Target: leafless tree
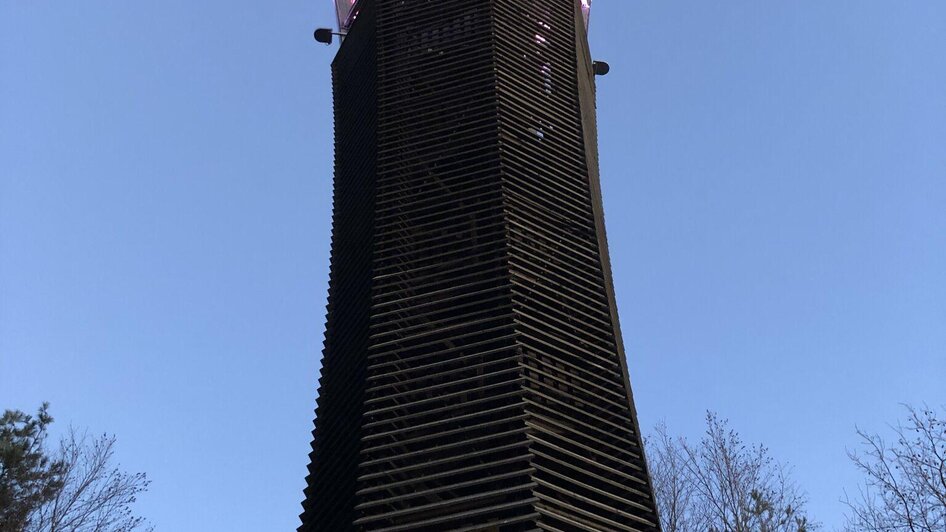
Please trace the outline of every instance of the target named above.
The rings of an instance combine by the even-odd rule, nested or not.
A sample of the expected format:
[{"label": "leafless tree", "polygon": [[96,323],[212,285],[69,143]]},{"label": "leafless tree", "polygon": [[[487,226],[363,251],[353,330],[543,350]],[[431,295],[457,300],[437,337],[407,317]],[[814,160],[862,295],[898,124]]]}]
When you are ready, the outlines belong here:
[{"label": "leafless tree", "polygon": [[727,422],[710,412],[706,417],[706,432],[695,446],[682,438],[671,438],[662,424],[657,427],[656,435],[647,440],[650,468],[663,528],[667,532],[806,532],[816,528],[807,515],[805,494],[790,480],[787,469],[772,459],[764,446],[747,446]]},{"label": "leafless tree", "polygon": [[706,512],[694,490],[695,482],[687,466],[688,458],[680,442],[668,434],[666,424],[660,423],[656,427],[653,435],[646,439],[649,467],[656,499],[658,503],[663,532],[688,532],[707,528],[701,521]]},{"label": "leafless tree", "polygon": [[132,515],[130,507],[139,493],[147,490],[149,483],[144,473],[129,474],[112,465],[115,437],[106,435],[92,439],[71,429],[61,442],[59,460],[65,465],[61,488],[54,497],[36,510],[27,528],[27,532],[126,532],[143,528],[146,524],[143,518]]},{"label": "leafless tree", "polygon": [[907,405],[908,419],[891,428],[896,442],[890,445],[879,435],[858,429],[862,451],[849,451],[848,455],[859,470],[868,477],[855,499],[845,496],[843,500],[849,508],[847,524],[850,530],[877,532],[921,531],[940,532],[946,530],[946,407],[941,414],[927,406],[920,410]]}]

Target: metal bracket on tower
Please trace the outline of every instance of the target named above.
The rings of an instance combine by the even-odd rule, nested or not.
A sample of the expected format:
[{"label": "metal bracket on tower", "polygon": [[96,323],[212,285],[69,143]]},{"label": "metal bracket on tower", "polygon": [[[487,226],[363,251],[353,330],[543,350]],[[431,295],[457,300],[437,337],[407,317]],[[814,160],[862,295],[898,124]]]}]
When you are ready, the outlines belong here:
[{"label": "metal bracket on tower", "polygon": [[331,44],[333,41],[333,36],[337,35],[343,37],[347,34],[343,32],[335,32],[328,28],[319,28],[314,31],[314,37],[317,42],[327,44]]},{"label": "metal bracket on tower", "polygon": [[608,74],[610,70],[610,67],[608,63],[603,61],[592,61],[592,67],[594,75],[599,76],[603,76]]}]

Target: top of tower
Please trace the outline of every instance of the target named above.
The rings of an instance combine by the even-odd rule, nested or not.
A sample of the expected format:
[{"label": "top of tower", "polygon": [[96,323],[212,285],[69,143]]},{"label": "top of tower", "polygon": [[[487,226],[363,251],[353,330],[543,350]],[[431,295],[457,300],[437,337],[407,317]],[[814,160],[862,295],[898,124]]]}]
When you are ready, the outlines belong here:
[{"label": "top of tower", "polygon": [[[344,32],[351,26],[358,13],[358,6],[359,0],[334,0],[336,9],[339,31]],[[586,29],[588,28],[592,0],[580,0],[581,10],[583,16]]]},{"label": "top of tower", "polygon": [[360,0],[334,0],[335,2],[339,30],[343,32],[349,28],[357,15],[357,5]]},{"label": "top of tower", "polygon": [[580,0],[581,5],[581,9],[584,20],[586,30],[587,30],[589,23],[591,4],[592,0]]}]

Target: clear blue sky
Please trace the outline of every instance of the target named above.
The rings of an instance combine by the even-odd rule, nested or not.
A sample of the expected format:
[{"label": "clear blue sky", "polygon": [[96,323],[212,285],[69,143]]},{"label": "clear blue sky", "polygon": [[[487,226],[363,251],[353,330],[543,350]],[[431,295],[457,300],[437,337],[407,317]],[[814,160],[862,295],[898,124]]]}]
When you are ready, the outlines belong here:
[{"label": "clear blue sky", "polygon": [[[58,422],[116,433],[123,467],[148,472],[154,483],[137,508],[161,530],[289,530],[298,522],[319,366],[328,266],[332,149],[328,66],[334,49],[313,43],[311,30],[334,21],[330,0],[106,2],[0,0],[0,408],[31,409],[49,399]],[[615,279],[637,405],[644,427],[665,419],[671,429],[697,438],[704,409],[716,409],[751,441],[765,441],[776,457],[791,463],[819,518],[830,527],[840,523],[838,497],[858,479],[844,457],[857,425],[879,430],[898,417],[898,402],[946,403],[946,1],[656,1],[596,0],[591,27],[593,54],[613,67],[598,85],[602,176]]]}]

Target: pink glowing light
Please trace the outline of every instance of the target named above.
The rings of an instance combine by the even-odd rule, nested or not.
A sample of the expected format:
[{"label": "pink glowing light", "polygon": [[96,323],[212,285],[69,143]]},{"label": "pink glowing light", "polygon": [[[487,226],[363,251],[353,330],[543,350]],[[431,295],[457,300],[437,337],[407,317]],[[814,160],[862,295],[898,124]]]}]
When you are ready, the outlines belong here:
[{"label": "pink glowing light", "polygon": [[581,10],[583,15],[586,28],[587,29],[589,23],[591,4],[591,0],[581,0]]},{"label": "pink glowing light", "polygon": [[334,0],[336,8],[338,23],[340,31],[344,31],[348,29],[356,17],[358,12],[357,8],[358,0]]}]

